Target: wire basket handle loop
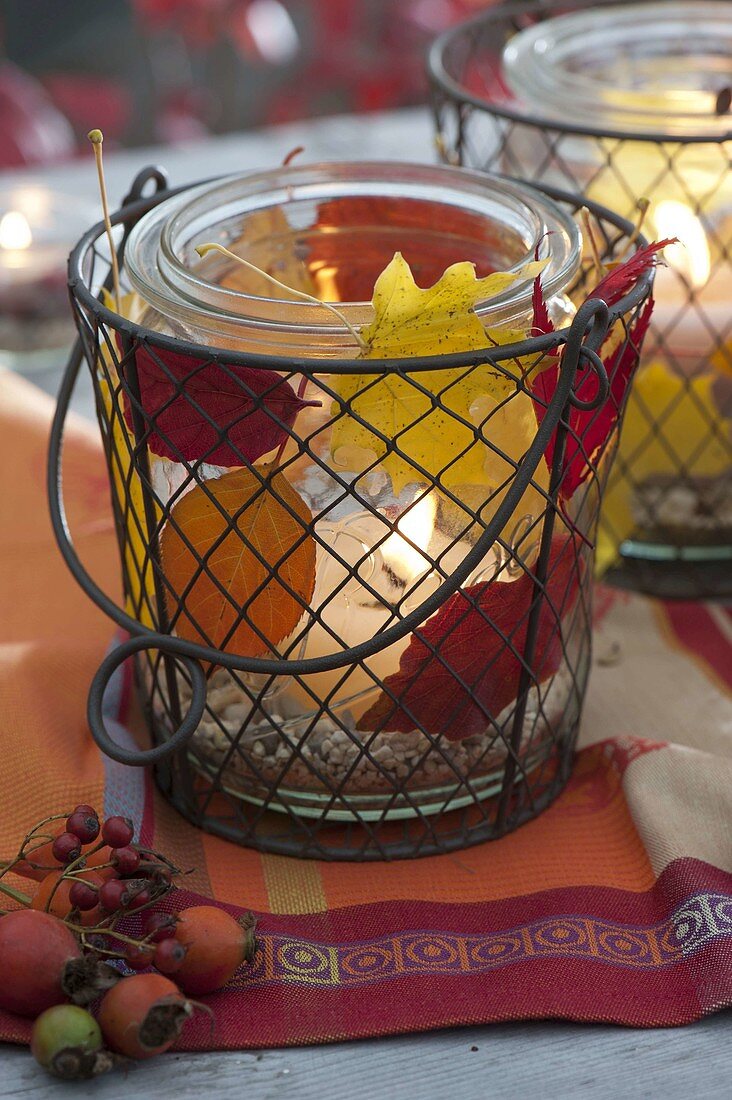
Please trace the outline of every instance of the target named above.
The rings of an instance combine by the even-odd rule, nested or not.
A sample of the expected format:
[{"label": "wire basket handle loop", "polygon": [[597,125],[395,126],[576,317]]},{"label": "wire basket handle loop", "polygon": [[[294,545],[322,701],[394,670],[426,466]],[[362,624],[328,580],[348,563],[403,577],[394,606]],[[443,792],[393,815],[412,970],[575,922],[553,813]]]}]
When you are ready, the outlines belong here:
[{"label": "wire basket handle loop", "polygon": [[201,663],[181,655],[179,659],[190,674],[192,691],[189,708],[179,727],[168,740],[150,749],[133,750],[123,747],[109,736],[104,722],[103,701],[106,689],[113,674],[132,655],[149,648],[156,648],[156,637],[165,643],[166,637],[153,634],[130,639],[117,646],[105,657],[94,676],[89,690],[87,708],[87,720],[93,739],[101,751],[111,759],[128,766],[145,766],[156,763],[184,746],[198,728],[205,709],[207,696],[207,680]]}]

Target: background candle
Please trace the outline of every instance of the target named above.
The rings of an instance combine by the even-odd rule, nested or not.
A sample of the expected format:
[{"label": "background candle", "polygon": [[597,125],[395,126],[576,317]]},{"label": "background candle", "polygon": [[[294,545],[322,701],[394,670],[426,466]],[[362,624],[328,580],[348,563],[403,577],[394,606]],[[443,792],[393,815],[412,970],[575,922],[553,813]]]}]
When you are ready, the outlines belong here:
[{"label": "background candle", "polygon": [[[635,381],[601,520],[598,559],[601,569],[627,561],[626,583],[639,583],[652,591],[666,591],[665,574],[677,594],[701,595],[730,589],[730,570],[704,564],[732,559],[732,204],[730,89],[732,85],[732,5],[699,1],[593,5],[565,14],[560,3],[536,5],[538,18],[522,32],[500,8],[451,32],[436,46],[432,58],[444,156],[472,166],[507,172],[584,192],[589,198],[635,221],[641,198],[650,202],[642,231],[650,238],[679,237],[657,271],[656,308],[642,364]],[[669,562],[667,574],[631,564],[640,561]],[[686,567],[691,560],[701,563],[695,572]]]},{"label": "background candle", "polygon": [[73,244],[95,219],[95,207],[78,197],[54,192],[43,186],[17,184],[0,186],[0,364],[22,371],[35,370],[58,364],[59,357],[74,339],[73,322],[69,312],[65,273],[67,256]]}]

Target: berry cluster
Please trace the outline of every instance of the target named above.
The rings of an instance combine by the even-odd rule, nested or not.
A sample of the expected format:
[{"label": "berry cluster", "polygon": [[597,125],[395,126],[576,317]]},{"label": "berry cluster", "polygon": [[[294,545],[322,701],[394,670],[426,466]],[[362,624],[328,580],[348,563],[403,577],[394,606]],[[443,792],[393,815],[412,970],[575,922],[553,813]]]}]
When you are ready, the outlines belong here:
[{"label": "berry cluster", "polygon": [[[38,1061],[53,1074],[72,1080],[92,1076],[110,1069],[120,1057],[145,1058],[170,1047],[195,1008],[187,995],[204,995],[223,987],[243,963],[251,961],[256,950],[253,916],[237,920],[223,909],[203,905],[168,913],[154,906],[172,892],[178,870],[166,857],[135,842],[133,822],[117,815],[102,821],[93,806],[83,804],[68,814],[53,815],[36,825],[25,838],[16,857],[0,864],[0,891],[21,907],[0,915],[0,1008],[36,1019],[31,1048]],[[1,881],[9,871],[38,883],[31,897]],[[102,996],[96,1019],[84,1007]],[[147,971],[124,977],[115,962],[123,962],[130,971]],[[39,945],[43,944],[43,966],[37,965]]]}]

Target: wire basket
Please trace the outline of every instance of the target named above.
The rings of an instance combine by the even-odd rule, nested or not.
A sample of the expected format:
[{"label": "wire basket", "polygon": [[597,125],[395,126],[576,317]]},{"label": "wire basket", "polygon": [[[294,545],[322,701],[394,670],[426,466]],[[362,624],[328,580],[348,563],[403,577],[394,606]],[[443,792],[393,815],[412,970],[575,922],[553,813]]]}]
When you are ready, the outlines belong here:
[{"label": "wire basket", "polygon": [[[602,491],[614,453],[626,386],[639,357],[636,323],[646,307],[653,275],[646,273],[625,298],[611,308],[598,298],[584,301],[569,327],[495,349],[403,360],[291,359],[215,350],[146,329],[109,311],[100,300],[100,288],[111,283],[103,227],[98,224],[83,237],[70,258],[69,288],[79,336],[62,385],[51,437],[48,485],[53,523],[64,558],[84,590],[130,637],[109,653],[92,682],[88,710],[91,733],[104,754],[127,765],[154,765],[158,785],[183,816],[210,832],[267,852],[328,859],[372,860],[442,853],[502,835],[536,815],[559,793],[570,772],[590,662],[593,541]],[[504,483],[479,497],[456,493],[444,471],[426,468],[399,514],[368,489],[374,469],[348,475],[333,465],[320,441],[345,416],[371,428],[340,386],[357,371],[375,387],[397,377],[447,420],[450,433],[506,463]],[[60,449],[69,401],[83,360],[91,373],[108,467],[126,602],[121,608],[97,586],[78,560],[65,525],[60,480]],[[203,371],[215,371],[220,384],[241,393],[249,416],[270,417],[285,445],[265,468],[240,456],[227,472],[179,454],[172,495],[160,449],[171,454],[165,410],[177,402],[197,411],[195,381]],[[102,704],[109,678],[131,656],[153,746],[133,750],[116,744],[105,729]],[[448,395],[456,381],[488,369],[509,386],[508,397],[480,421],[459,413]],[[280,553],[266,558],[244,520],[252,502],[264,500],[290,525]],[[512,459],[494,418],[516,401],[534,407],[538,428],[524,454]],[[244,601],[219,580],[215,554],[222,549],[257,559],[261,581]],[[122,231],[120,261],[131,226],[171,192],[139,198],[150,176],[162,187],[162,175],[142,172],[114,222]],[[268,396],[286,383],[300,395],[319,394],[321,427],[289,417]],[[626,253],[632,227],[622,219],[593,205],[607,261]],[[424,558],[421,589],[411,589],[385,562],[395,541]],[[213,639],[197,618],[202,591],[218,590],[227,628]],[[355,645],[339,633],[330,610],[342,592],[351,592],[347,624],[364,614],[367,628]],[[268,626],[256,602],[275,588],[286,592],[292,627]],[[328,484],[327,498],[296,503],[291,489],[304,465]],[[233,424],[211,421],[214,448],[241,448],[241,416]],[[183,516],[194,500],[216,527],[205,548]],[[334,513],[358,516],[361,549],[346,551]],[[430,497],[433,541],[421,545],[409,520]],[[292,561],[302,553],[316,554],[318,576],[331,580],[304,586]],[[152,410],[144,372],[164,378],[168,396]],[[402,432],[383,439],[384,454],[414,458]],[[573,292],[581,302],[593,284],[590,261],[582,266]],[[318,632],[329,634],[329,652],[311,655],[307,641]],[[576,212],[581,200],[546,189],[567,211]],[[551,393],[531,382],[540,373],[554,380]],[[255,657],[247,640],[255,634],[263,639]],[[234,505],[222,491],[237,479]],[[395,653],[389,674],[378,662]],[[185,559],[184,581],[172,566]]]},{"label": "wire basket", "polygon": [[[664,22],[674,18],[673,5],[659,5],[659,16],[643,8],[607,0],[595,5],[549,0],[507,0],[449,31],[433,44],[428,63],[440,154],[447,162],[566,187],[630,217],[642,198],[651,201],[647,222],[657,238],[678,236],[686,245],[667,250],[667,267],[657,278],[656,308],[646,344],[646,355],[629,400],[623,439],[608,483],[599,534],[598,565],[618,582],[660,596],[700,597],[732,594],[732,349],[728,302],[732,279],[732,172],[732,132],[725,122],[729,88],[718,95],[718,125],[695,128],[688,118],[662,133],[662,112],[648,121],[612,108],[642,80],[643,66],[658,64]],[[511,80],[526,80],[524,57],[514,62],[518,75],[507,77],[506,58],[518,52],[514,35],[540,33],[545,21],[569,13],[587,20],[584,33],[557,20],[537,61],[572,50],[561,80],[538,112],[511,92]],[[726,5],[705,4],[704,18],[723,19],[731,33]],[[587,100],[594,83],[605,97],[589,119]],[[615,46],[622,11],[624,15],[622,47]],[[609,87],[614,61],[625,64]],[[654,102],[650,92],[646,101],[649,116]],[[698,20],[690,4],[686,20]],[[604,36],[595,24],[606,19]],[[679,54],[668,65],[685,63]],[[660,19],[653,29],[644,19]]]}]

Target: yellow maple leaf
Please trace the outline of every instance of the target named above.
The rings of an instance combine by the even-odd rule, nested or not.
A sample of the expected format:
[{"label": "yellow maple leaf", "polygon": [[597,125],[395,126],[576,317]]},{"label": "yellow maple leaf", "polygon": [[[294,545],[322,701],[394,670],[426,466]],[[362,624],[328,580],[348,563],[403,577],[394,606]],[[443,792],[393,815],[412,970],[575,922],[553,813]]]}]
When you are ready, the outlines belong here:
[{"label": "yellow maple leaf", "polygon": [[[713,394],[714,374],[709,372],[690,379],[677,374],[661,361],[655,359],[639,372],[630,395],[620,439],[620,446],[605,496],[597,552],[597,568],[600,575],[616,561],[620,544],[636,532],[632,509],[633,485],[639,485],[650,478],[666,475],[678,476],[678,470],[686,468],[699,478],[723,476],[728,469],[729,451],[724,439],[732,430],[732,421],[722,418]],[[721,426],[718,435],[711,431],[710,424],[716,422]]]},{"label": "yellow maple leaf", "polygon": [[[114,497],[120,515],[126,517],[124,554],[128,583],[126,610],[148,628],[154,626],[150,608],[155,607],[154,580],[149,552],[149,535],[144,507],[142,485],[138,473],[132,469],[131,455],[136,445],[124,419],[122,394],[118,393],[119,381],[112,349],[100,335],[100,354],[104,365],[100,364],[97,374],[97,382],[107,421],[111,425],[110,442],[110,462]],[[107,308],[136,323],[142,322],[145,306],[143,300],[133,292],[121,296],[118,312],[116,300],[110,292],[102,290],[102,302]],[[158,518],[162,515],[159,504],[154,507]],[[110,341],[114,341],[114,333],[109,330]],[[157,461],[156,457],[150,454],[151,462]]]},{"label": "yellow maple leaf", "polygon": [[[530,399],[516,389],[515,383],[489,364],[477,366],[419,372],[409,376],[395,372],[340,376],[335,385],[342,402],[333,402],[332,414],[336,420],[330,441],[334,464],[359,473],[378,459],[390,477],[395,495],[399,495],[407,484],[435,479],[445,487],[495,484],[496,456],[476,435],[476,427],[487,415],[475,420],[475,408],[480,399],[488,396],[497,404],[510,398],[507,409],[519,402],[515,448],[522,456],[537,428]],[[361,333],[366,345],[361,359],[405,358],[483,349],[524,339],[527,333],[509,328],[488,332],[474,312],[474,305],[497,295],[519,281],[531,280],[543,270],[546,261],[531,262],[518,272],[476,277],[473,263],[454,263],[432,287],[423,289],[416,285],[409,264],[398,252],[376,281],[373,298],[375,318]],[[479,431],[490,441],[492,416]],[[400,453],[389,448],[392,441]]]},{"label": "yellow maple leaf", "polygon": [[[294,232],[282,207],[276,206],[255,211],[246,218],[242,234],[228,245],[230,251],[242,256],[295,291],[315,294],[317,288],[305,262],[299,258],[294,247]],[[216,277],[215,265],[220,262],[220,258],[209,257],[199,266],[198,273],[211,278],[222,286],[251,296],[270,297],[272,293],[272,285],[266,278],[248,268],[234,266],[227,269],[220,278]],[[282,289],[279,296],[296,300],[300,295]]]}]

